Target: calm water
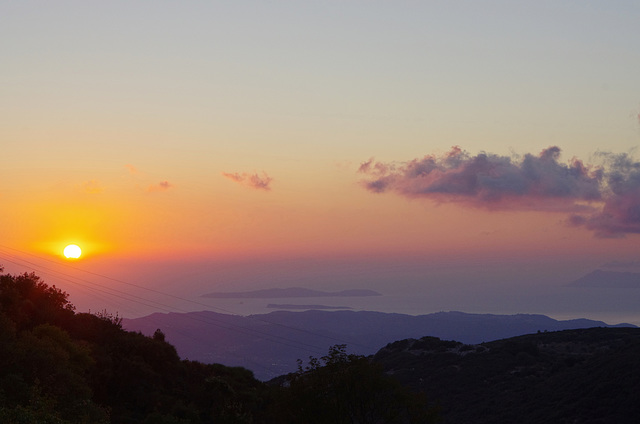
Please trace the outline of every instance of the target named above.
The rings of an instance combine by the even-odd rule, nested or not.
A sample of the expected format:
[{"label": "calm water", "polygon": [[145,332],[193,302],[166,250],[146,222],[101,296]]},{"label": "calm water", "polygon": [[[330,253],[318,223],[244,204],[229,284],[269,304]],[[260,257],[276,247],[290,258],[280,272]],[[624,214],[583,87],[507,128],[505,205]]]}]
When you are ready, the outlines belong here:
[{"label": "calm water", "polygon": [[[355,298],[348,297],[264,299],[198,299],[204,303],[210,305],[209,309],[217,312],[244,315],[269,313],[279,309],[267,308],[268,304],[321,305],[337,307],[349,307],[353,310],[364,310],[415,315],[425,314],[443,311],[458,311],[470,313],[513,314],[521,313],[542,314],[559,320],[582,318],[604,321],[608,324],[615,324],[625,322],[640,326],[640,289],[608,289],[560,287],[537,292],[533,290],[518,290],[487,293],[469,291],[462,293],[452,293],[434,292],[427,294],[386,294],[382,296]],[[286,309],[294,311],[300,309]]]}]

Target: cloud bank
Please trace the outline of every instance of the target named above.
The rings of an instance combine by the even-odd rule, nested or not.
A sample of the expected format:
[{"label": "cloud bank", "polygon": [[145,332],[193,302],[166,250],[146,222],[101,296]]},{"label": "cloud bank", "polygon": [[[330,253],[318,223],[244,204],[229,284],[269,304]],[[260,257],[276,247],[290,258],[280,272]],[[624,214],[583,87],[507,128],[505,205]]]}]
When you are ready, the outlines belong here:
[{"label": "cloud bank", "polygon": [[243,184],[248,187],[255,189],[269,191],[271,190],[270,183],[272,182],[273,178],[270,177],[263,171],[261,176],[256,173],[252,174],[244,173],[222,173],[223,176],[235,182]]},{"label": "cloud bank", "polygon": [[597,155],[604,159],[605,166],[604,183],[601,188],[604,201],[604,205],[598,213],[589,215],[577,214],[571,216],[570,221],[573,225],[584,226],[592,230],[600,237],[620,237],[631,233],[640,234],[640,162],[635,161],[629,154],[598,153]]},{"label": "cloud bank", "polygon": [[598,165],[586,165],[575,157],[567,163],[560,163],[560,148],[553,146],[542,151],[539,155],[527,154],[521,157],[514,157],[483,153],[473,156],[456,146],[442,156],[431,155],[401,163],[381,163],[371,159],[361,164],[358,171],[368,177],[361,182],[367,190],[377,193],[392,192],[411,198],[426,198],[441,202],[454,202],[470,207],[498,210],[529,210],[566,212],[571,214],[567,221],[570,225],[587,227],[601,237],[619,237],[629,233],[640,233],[640,162],[636,162],[627,154],[597,153],[602,163]]}]

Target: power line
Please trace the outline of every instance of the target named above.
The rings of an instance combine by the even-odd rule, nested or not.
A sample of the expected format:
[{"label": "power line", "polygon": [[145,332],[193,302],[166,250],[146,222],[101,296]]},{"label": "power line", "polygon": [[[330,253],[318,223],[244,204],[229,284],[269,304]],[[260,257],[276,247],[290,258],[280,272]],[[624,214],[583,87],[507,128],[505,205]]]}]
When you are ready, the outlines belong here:
[{"label": "power line", "polygon": [[[151,305],[138,301],[133,300],[126,297],[93,287],[88,287],[92,290],[105,293],[109,295],[129,301],[138,303],[145,306],[153,307],[168,312],[175,312],[170,309],[166,309],[156,305]],[[6,252],[1,252],[5,261],[21,266],[29,263],[36,270],[39,266],[23,259],[12,257],[17,260],[8,259]],[[260,368],[268,372],[272,375],[278,375],[273,370],[242,355],[237,355],[253,366]],[[202,322],[209,325],[213,325],[228,331],[239,331],[236,329],[232,329],[204,319],[200,319],[187,313],[186,316],[190,319]],[[174,332],[201,343],[203,340],[183,331],[173,328]],[[87,288],[83,285],[68,278],[58,276],[55,277],[66,281],[71,284],[80,288]],[[282,344],[289,347],[304,349],[299,346],[292,346],[276,340],[273,340],[263,335],[262,338],[271,342]],[[51,273],[64,274],[58,271],[52,270],[50,268],[42,267],[44,269],[48,269]],[[158,321],[151,317],[146,317],[152,321]],[[316,351],[305,349],[310,352],[318,354]],[[94,284],[85,280],[84,283]],[[18,262],[23,261],[24,263]]]},{"label": "power line", "polygon": [[[289,347],[300,348],[318,354],[320,347],[279,336],[266,333],[258,330],[245,327],[230,323],[225,323],[221,324],[220,321],[212,318],[205,320],[198,318],[187,311],[182,309],[161,303],[142,297],[131,294],[112,288],[104,289],[93,287],[94,290],[122,299],[149,307],[153,307],[166,312],[179,312],[184,314],[191,319],[213,325],[229,331],[236,331],[244,334],[253,336],[257,335],[269,341],[282,344]],[[71,280],[74,278],[86,284],[97,285],[93,282],[75,277],[68,274],[45,267],[23,259],[22,261],[34,267],[39,267],[61,275],[64,277],[56,277],[66,281],[72,284],[81,284]],[[182,300],[186,300],[180,297],[164,294]],[[164,293],[154,290],[151,291],[162,294]],[[10,262],[20,265],[19,263],[9,260]],[[298,344],[300,346],[295,346],[288,343]],[[108,277],[104,277],[112,280],[116,280]],[[94,273],[90,273],[99,276],[101,275]],[[136,285],[130,284],[136,287],[141,287]],[[111,294],[108,290],[115,292]]]},{"label": "power line", "polygon": [[[234,316],[240,316],[234,312],[190,299],[185,298],[118,279],[72,266],[68,264],[64,264],[7,246],[0,245],[0,248],[6,249],[59,265],[125,285],[207,308],[219,310]],[[263,339],[290,347],[299,348],[317,354],[319,347],[280,336],[270,334],[257,330],[228,323],[224,323],[235,328],[228,328],[218,323],[196,319],[203,322],[231,331],[235,331],[246,334],[256,333]],[[108,295],[149,307],[156,308],[166,312],[182,312],[192,319],[195,319],[192,314],[184,310],[151,300],[145,297],[138,296],[109,287],[105,288],[89,287],[94,290]],[[311,331],[262,319],[253,315],[248,318],[264,322],[268,324],[318,337],[371,349],[372,347],[354,343],[350,343],[340,339]],[[45,267],[15,256],[11,255],[15,259],[20,260],[38,269],[47,269],[54,273],[60,274],[64,277],[56,277],[86,289],[86,287],[70,279],[74,278],[95,287],[95,283],[65,273]],[[289,343],[299,344],[299,346],[293,346]],[[6,259],[15,264],[20,264]]]}]

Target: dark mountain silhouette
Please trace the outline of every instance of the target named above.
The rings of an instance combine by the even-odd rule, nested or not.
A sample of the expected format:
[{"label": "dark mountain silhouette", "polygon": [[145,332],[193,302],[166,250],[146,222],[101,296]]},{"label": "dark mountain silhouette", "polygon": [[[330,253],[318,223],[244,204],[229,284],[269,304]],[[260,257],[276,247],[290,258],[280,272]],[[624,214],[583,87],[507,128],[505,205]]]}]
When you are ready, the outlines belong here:
[{"label": "dark mountain silhouette", "polygon": [[459,312],[445,312],[416,316],[364,311],[308,311],[302,312],[278,311],[267,314],[244,316],[222,314],[209,311],[187,313],[157,313],[141,318],[123,320],[123,327],[151,335],[158,327],[166,334],[167,340],[176,347],[181,357],[208,363],[219,363],[251,369],[259,379],[265,380],[296,370],[296,359],[322,355],[330,345],[346,343],[350,352],[363,355],[370,355],[392,340],[423,337],[427,335],[469,343],[478,343],[542,331],[608,326],[605,322],[582,319],[559,321],[543,315],[518,314],[513,315],[471,314]]},{"label": "dark mountain silhouette", "polygon": [[213,292],[202,295],[202,297],[209,298],[260,298],[264,299],[275,298],[302,298],[306,297],[310,298],[315,297],[357,297],[380,296],[382,295],[376,291],[365,289],[352,289],[335,292],[329,292],[297,287],[290,288],[275,288],[251,291],[239,292]]},{"label": "dark mountain silhouette", "polygon": [[122,330],[120,318],[105,311],[97,314],[76,313],[66,294],[53,286],[48,286],[34,274],[11,275],[3,273],[0,265],[0,423],[86,424],[189,423],[249,422],[262,423],[275,422],[267,410],[268,392],[249,370],[181,360],[174,347],[167,343],[162,331],[155,331],[152,337]]},{"label": "dark mountain silhouette", "polygon": [[[635,423],[640,415],[640,328],[594,328],[537,333],[478,344],[444,341],[431,335],[391,342],[371,356],[348,354],[344,344],[334,344],[308,360],[308,364],[268,382],[259,382],[248,369],[181,359],[162,330],[156,329],[151,337],[122,329],[122,319],[105,311],[96,314],[76,313],[65,292],[45,284],[35,274],[4,275],[0,266],[0,423],[87,424],[187,423],[196,424],[231,423],[327,423],[380,422],[400,424],[441,422],[446,423],[584,423],[588,424]],[[281,312],[255,317],[242,317],[257,325],[240,327],[235,316],[196,314],[205,330],[215,328],[249,336],[271,337],[271,343],[315,350],[314,346],[292,338],[276,337],[273,328],[292,331],[291,327],[276,321],[293,319],[302,327],[324,317],[316,329],[294,331],[319,338],[320,332],[341,324],[342,334],[358,334],[359,317],[379,320],[369,325],[389,334],[391,327],[407,320],[407,316],[395,314],[316,312],[310,313]],[[483,323],[506,321],[509,332],[519,327],[514,323],[568,325],[599,324],[589,320],[557,321],[534,315],[498,316],[440,313],[434,318],[455,320],[454,328],[466,320],[477,319]],[[179,323],[188,314],[173,314],[169,322]],[[235,346],[244,353],[251,341],[245,346]],[[408,319],[434,319],[430,315]],[[217,340],[223,348],[227,341]],[[215,331],[204,337],[216,337]]]},{"label": "dark mountain silhouette", "polygon": [[567,286],[576,287],[625,288],[640,288],[640,273],[628,272],[607,271],[601,270],[596,270],[572,282]]},{"label": "dark mountain silhouette", "polygon": [[4,274],[0,265],[0,423],[15,424],[181,424],[248,423],[259,424],[286,423],[323,423],[382,422],[391,424],[430,423],[437,418],[436,411],[425,402],[423,397],[403,386],[364,356],[347,355],[342,347],[331,348],[328,355],[315,360],[289,380],[290,386],[268,385],[255,379],[252,372],[243,368],[180,359],[174,347],[166,342],[164,333],[157,328],[151,337],[122,329],[122,319],[105,311],[97,314],[76,313],[65,292],[47,285],[33,274],[14,275]]},{"label": "dark mountain silhouette", "polygon": [[640,328],[592,328],[532,334],[475,345],[470,345],[428,337],[398,341],[387,345],[374,356],[375,361],[383,364],[385,372],[394,376],[403,384],[425,393],[430,400],[439,404],[442,423],[472,423],[477,424],[504,423],[536,424],[557,423],[599,423],[604,424],[635,423],[640,415]]}]

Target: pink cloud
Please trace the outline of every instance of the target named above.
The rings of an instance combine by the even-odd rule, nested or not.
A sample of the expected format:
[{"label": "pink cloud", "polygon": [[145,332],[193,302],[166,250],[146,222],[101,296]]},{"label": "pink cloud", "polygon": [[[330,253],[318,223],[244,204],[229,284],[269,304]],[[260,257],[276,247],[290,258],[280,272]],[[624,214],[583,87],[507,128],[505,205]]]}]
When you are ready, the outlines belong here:
[{"label": "pink cloud", "polygon": [[231,173],[222,173],[223,176],[235,182],[241,182],[245,180],[247,174]]},{"label": "pink cloud", "polygon": [[520,159],[486,153],[473,156],[456,146],[442,156],[431,155],[401,163],[380,163],[371,159],[361,164],[358,172],[368,176],[361,183],[368,190],[375,193],[394,192],[405,197],[430,199],[440,202],[454,202],[470,207],[498,210],[528,210],[566,212],[573,212],[568,221],[571,225],[588,227],[599,236],[617,237],[629,233],[640,233],[640,164],[627,155],[600,154],[605,160],[602,166],[586,165],[575,158],[567,163],[560,163],[560,149],[555,146],[549,147],[537,155],[527,154]]},{"label": "pink cloud", "polygon": [[244,173],[222,173],[223,176],[235,182],[240,183],[248,187],[255,189],[269,191],[271,190],[270,183],[272,182],[273,178],[270,177],[263,171],[261,176],[256,173],[252,174]]},{"label": "pink cloud", "polygon": [[572,225],[583,226],[594,231],[597,236],[608,238],[617,238],[631,233],[640,234],[640,162],[635,161],[630,155],[626,154],[599,153],[598,155],[604,159],[607,171],[604,179],[602,188],[604,203],[602,210],[597,213],[588,215],[572,215],[569,221]]},{"label": "pink cloud", "polygon": [[570,210],[574,209],[576,201],[598,201],[601,196],[599,187],[601,176],[600,170],[588,167],[575,159],[568,164],[559,163],[560,148],[552,147],[544,150],[537,156],[527,154],[519,162],[510,157],[484,153],[472,156],[456,146],[440,157],[430,155],[399,164],[388,164],[376,162],[371,159],[360,166],[359,172],[372,177],[362,183],[366,189],[378,193],[393,191],[404,196],[430,198],[438,201],[464,203],[469,206],[496,209],[527,209],[548,209],[547,200],[554,200]]}]

